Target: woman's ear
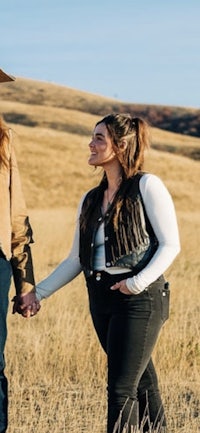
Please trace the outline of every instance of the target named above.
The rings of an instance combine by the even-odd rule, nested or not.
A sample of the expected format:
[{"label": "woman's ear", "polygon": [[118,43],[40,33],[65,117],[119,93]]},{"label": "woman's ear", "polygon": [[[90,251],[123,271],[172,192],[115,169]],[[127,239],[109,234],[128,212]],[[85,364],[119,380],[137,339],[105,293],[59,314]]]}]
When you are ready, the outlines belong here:
[{"label": "woman's ear", "polygon": [[119,146],[119,152],[122,153],[126,150],[128,144],[126,139],[122,139],[122,140]]}]

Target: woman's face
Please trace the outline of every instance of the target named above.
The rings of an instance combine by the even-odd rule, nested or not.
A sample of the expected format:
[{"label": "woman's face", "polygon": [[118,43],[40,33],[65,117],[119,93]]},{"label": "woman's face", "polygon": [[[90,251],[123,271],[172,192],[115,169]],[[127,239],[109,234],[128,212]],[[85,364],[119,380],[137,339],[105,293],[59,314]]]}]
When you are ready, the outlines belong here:
[{"label": "woman's face", "polygon": [[105,124],[104,123],[100,123],[95,127],[91,142],[89,144],[90,151],[91,153],[87,162],[91,165],[104,167],[107,164],[117,159],[116,155],[113,149],[112,141],[110,137],[107,129]]}]

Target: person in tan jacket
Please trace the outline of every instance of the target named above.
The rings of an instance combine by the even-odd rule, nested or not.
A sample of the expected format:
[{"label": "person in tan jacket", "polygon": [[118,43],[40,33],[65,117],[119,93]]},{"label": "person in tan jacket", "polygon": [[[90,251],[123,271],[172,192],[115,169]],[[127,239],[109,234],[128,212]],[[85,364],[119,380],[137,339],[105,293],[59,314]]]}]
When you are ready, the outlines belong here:
[{"label": "person in tan jacket", "polygon": [[[5,364],[4,350],[7,336],[7,325],[6,321],[7,317],[9,298],[8,298],[12,275],[16,291],[16,295],[13,299],[13,313],[17,312],[24,317],[29,317],[34,315],[40,310],[40,305],[35,295],[35,284],[32,257],[30,246],[33,242],[32,231],[27,213],[26,206],[22,190],[19,172],[12,140],[12,135],[10,129],[0,116],[0,433],[5,433],[7,428],[8,420],[8,390],[7,379],[4,372]],[[15,78],[7,74],[0,68],[0,83],[8,81],[13,81]]]}]

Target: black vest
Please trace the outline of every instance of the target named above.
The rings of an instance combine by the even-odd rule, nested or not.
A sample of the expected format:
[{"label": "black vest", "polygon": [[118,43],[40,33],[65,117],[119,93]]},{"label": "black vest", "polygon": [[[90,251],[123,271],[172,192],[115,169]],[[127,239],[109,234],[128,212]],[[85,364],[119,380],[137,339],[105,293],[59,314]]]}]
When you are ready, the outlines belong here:
[{"label": "black vest", "polygon": [[[115,266],[128,268],[136,274],[147,265],[154,254],[158,246],[158,242],[146,213],[139,187],[139,181],[143,173],[138,173],[130,179],[123,181],[118,191],[112,204],[105,214],[106,215],[102,215],[101,208],[104,191],[107,187],[106,182],[102,182],[99,186],[89,191],[84,200],[80,217],[80,261],[86,276],[92,275],[94,268],[93,268],[95,240],[96,233],[100,224],[104,221],[105,247],[106,267],[111,267]],[[119,201],[121,205],[118,214],[116,215],[116,205]],[[117,227],[113,224],[117,216]],[[87,223],[84,228],[84,221],[86,217]]]}]

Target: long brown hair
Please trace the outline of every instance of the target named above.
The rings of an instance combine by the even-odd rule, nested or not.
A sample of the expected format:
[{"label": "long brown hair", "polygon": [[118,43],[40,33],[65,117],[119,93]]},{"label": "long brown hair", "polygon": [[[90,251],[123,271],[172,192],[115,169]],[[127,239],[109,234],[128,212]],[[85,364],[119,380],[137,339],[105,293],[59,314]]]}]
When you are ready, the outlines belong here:
[{"label": "long brown hair", "polygon": [[[146,121],[141,118],[133,117],[129,114],[109,114],[97,122],[96,126],[99,124],[104,123],[112,140],[114,150],[122,166],[124,178],[130,178],[143,168],[144,162],[144,153],[146,149],[150,147],[150,139],[149,126]],[[125,138],[127,145],[122,153],[120,150],[120,147]]]},{"label": "long brown hair", "polygon": [[2,165],[6,167],[8,166],[8,159],[6,150],[10,139],[9,130],[9,129],[2,117],[0,117],[0,166]]}]

